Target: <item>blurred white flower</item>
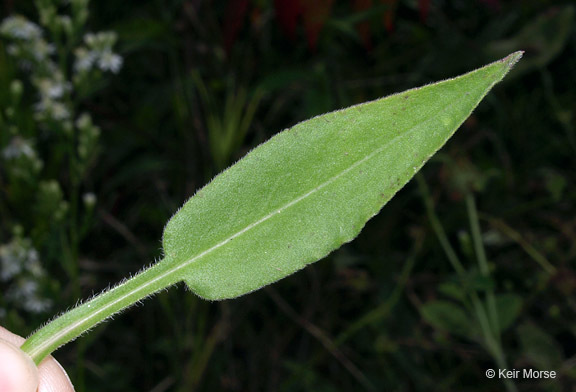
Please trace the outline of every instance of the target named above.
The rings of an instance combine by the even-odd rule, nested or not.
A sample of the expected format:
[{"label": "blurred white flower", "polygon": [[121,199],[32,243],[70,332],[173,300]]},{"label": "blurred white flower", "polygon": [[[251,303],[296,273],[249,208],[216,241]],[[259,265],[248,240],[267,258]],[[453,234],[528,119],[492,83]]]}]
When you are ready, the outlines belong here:
[{"label": "blurred white flower", "polygon": [[117,39],[116,33],[112,32],[100,32],[98,33],[87,33],[84,37],[85,47],[78,48],[75,52],[76,57],[75,64],[75,70],[80,72],[89,70],[96,66],[101,70],[114,73],[118,73],[122,67],[123,61],[122,57],[112,51],[112,49]]},{"label": "blurred white flower", "polygon": [[5,245],[0,246],[0,280],[7,281],[11,279],[15,276],[21,273],[23,266],[21,262],[22,256],[22,248],[15,247],[13,243],[10,243]]},{"label": "blurred white flower", "polygon": [[84,112],[78,117],[78,118],[75,123],[76,125],[80,130],[84,130],[88,128],[93,126],[92,120],[90,115],[88,113]]},{"label": "blurred white flower", "polygon": [[60,15],[57,20],[57,22],[64,31],[69,34],[72,32],[72,19],[67,15]]},{"label": "blurred white flower", "polygon": [[89,51],[84,48],[78,48],[75,52],[75,57],[76,57],[74,65],[74,69],[78,72],[82,72],[91,70],[98,56],[95,51]]},{"label": "blurred white flower", "polygon": [[[6,292],[2,294],[6,300],[15,303],[21,308],[29,312],[38,313],[46,311],[52,304],[52,300],[41,298],[39,295],[40,283],[39,278],[44,276],[44,271],[41,266],[38,252],[33,247],[30,239],[26,238],[16,237],[10,242],[0,246],[0,280],[6,282],[11,281]],[[3,317],[0,313],[0,318]]]},{"label": "blurred white flower", "polygon": [[88,208],[93,208],[96,203],[97,199],[95,194],[91,192],[88,192],[83,195],[83,199],[84,205]]},{"label": "blurred white flower", "polygon": [[98,63],[99,68],[103,71],[109,71],[113,73],[118,73],[121,67],[122,67],[123,61],[122,57],[109,51],[104,51],[100,56]]},{"label": "blurred white flower", "polygon": [[39,286],[37,281],[24,277],[22,277],[13,283],[6,294],[6,299],[10,301],[18,303],[24,310],[34,313],[40,313],[48,310],[52,303],[51,300],[39,297],[38,292]]},{"label": "blurred white flower", "polygon": [[51,117],[56,120],[64,120],[69,118],[70,117],[70,113],[66,105],[62,103],[58,102],[54,102],[51,109]]},{"label": "blurred white flower", "polygon": [[19,239],[17,238],[6,244],[0,246],[0,280],[6,281],[25,271],[31,272],[33,275],[38,276],[43,275],[43,271],[40,265],[38,252],[33,248],[29,239]]},{"label": "blurred white flower", "polygon": [[23,84],[20,80],[16,79],[13,79],[10,85],[10,91],[13,97],[17,100],[19,100],[22,95],[24,89]]},{"label": "blurred white flower", "polygon": [[33,296],[37,291],[38,287],[38,283],[36,281],[25,279],[27,280],[21,280],[18,285],[17,283],[18,290],[16,291],[16,295],[17,295],[19,299],[25,299],[25,298]]},{"label": "blurred white flower", "polygon": [[71,90],[71,83],[65,81],[61,73],[57,73],[50,78],[45,78],[34,80],[34,84],[38,87],[40,93],[43,98],[54,99],[58,99],[63,97],[65,93]]},{"label": "blurred white flower", "polygon": [[22,156],[29,158],[35,158],[36,154],[30,142],[20,137],[14,137],[11,141],[9,145],[5,147],[2,151],[2,155],[6,160],[16,159]]},{"label": "blurred white flower", "polygon": [[91,49],[96,51],[103,52],[111,49],[115,43],[117,39],[117,33],[110,31],[103,32],[93,33],[88,33],[84,36],[84,40],[87,46]]},{"label": "blurred white flower", "polygon": [[0,32],[10,37],[15,39],[26,40],[34,40],[38,39],[42,36],[42,32],[40,28],[35,24],[29,21],[25,18],[21,16],[12,16],[5,19],[0,26]]},{"label": "blurred white flower", "polygon": [[47,311],[52,306],[52,301],[48,299],[42,298],[36,296],[32,296],[25,299],[23,304],[23,308],[28,311],[34,313],[41,313]]},{"label": "blurred white flower", "polygon": [[67,120],[70,116],[70,112],[68,108],[64,103],[45,98],[43,99],[35,105],[35,109],[40,116],[40,118],[47,118],[52,119],[58,121]]},{"label": "blurred white flower", "polygon": [[44,275],[44,271],[41,266],[38,253],[35,249],[31,249],[28,253],[28,256],[25,262],[25,269],[34,277],[38,278]]},{"label": "blurred white flower", "polygon": [[7,49],[7,53],[12,56],[17,56],[20,54],[20,50],[18,46],[14,45],[8,45]]},{"label": "blurred white flower", "polygon": [[51,55],[56,52],[55,46],[46,42],[46,41],[42,39],[38,39],[33,41],[30,48],[29,48],[31,56],[38,62],[44,61]]}]

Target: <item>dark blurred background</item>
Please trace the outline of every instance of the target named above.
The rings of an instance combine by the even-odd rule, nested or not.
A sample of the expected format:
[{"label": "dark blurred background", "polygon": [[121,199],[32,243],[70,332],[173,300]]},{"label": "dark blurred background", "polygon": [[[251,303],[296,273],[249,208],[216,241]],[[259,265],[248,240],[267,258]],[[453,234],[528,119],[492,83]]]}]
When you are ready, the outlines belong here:
[{"label": "dark blurred background", "polygon": [[[576,391],[576,275],[573,270],[576,262],[576,31],[571,1],[437,0],[279,0],[49,1],[28,2],[3,0],[0,4],[1,20],[17,14],[40,26],[47,47],[45,60],[52,58],[60,73],[46,71],[46,62],[26,58],[24,38],[39,34],[31,25],[5,24],[0,49],[0,324],[21,335],[29,334],[44,321],[161,257],[160,240],[164,224],[183,202],[212,177],[277,132],[312,116],[463,73],[522,49],[527,53],[508,78],[491,92],[453,138],[385,208],[367,224],[360,236],[328,257],[270,287],[234,300],[210,303],[193,296],[181,285],[156,295],[54,353],[81,391]],[[501,367],[557,371],[555,380],[489,380],[484,371]],[[115,31],[117,40],[91,41],[86,32]],[[489,328],[482,318],[496,314],[498,323]],[[72,17],[55,20],[49,10]],[[37,40],[31,54],[42,52]]]}]

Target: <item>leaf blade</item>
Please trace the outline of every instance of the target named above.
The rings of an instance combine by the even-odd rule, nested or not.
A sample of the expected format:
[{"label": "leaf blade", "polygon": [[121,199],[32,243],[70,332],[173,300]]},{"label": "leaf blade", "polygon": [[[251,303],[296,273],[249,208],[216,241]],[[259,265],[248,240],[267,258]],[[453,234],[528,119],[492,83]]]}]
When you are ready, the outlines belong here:
[{"label": "leaf blade", "polygon": [[344,243],[352,240],[366,223],[420,168],[450,137],[495,83],[501,80],[522,54],[517,52],[501,60],[459,77],[313,118],[279,134],[255,149],[236,164],[222,173],[185,203],[168,223],[164,231],[163,245],[168,263],[174,263],[173,271],[200,297],[216,300],[235,297],[250,292],[284,277],[323,257]]}]

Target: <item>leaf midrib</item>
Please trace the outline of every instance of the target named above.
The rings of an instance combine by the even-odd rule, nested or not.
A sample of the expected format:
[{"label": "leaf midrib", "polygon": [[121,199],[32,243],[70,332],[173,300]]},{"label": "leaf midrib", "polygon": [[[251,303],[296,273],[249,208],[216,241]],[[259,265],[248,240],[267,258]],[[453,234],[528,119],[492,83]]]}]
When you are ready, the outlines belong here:
[{"label": "leaf midrib", "polygon": [[190,264],[219,248],[253,228],[279,214],[287,209],[303,200],[334,182],[344,175],[366,162],[370,160],[385,150],[389,146],[399,140],[407,137],[413,133],[419,127],[437,118],[456,103],[452,101],[438,112],[434,112],[432,116],[417,124],[405,132],[392,138],[392,139],[366,156],[354,162],[348,167],[303,195],[298,197],[261,218],[216,244],[210,248],[183,262],[176,267],[166,272],[163,276],[169,275],[170,273],[175,272],[190,265]]}]

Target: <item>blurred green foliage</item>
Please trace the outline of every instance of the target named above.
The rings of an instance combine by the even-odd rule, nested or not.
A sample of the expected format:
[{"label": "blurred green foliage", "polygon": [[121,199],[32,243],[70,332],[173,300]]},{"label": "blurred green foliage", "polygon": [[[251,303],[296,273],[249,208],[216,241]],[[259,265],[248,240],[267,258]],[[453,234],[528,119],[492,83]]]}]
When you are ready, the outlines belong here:
[{"label": "blurred green foliage", "polygon": [[[275,133],[311,116],[461,73],[519,49],[527,52],[514,77],[495,89],[440,154],[424,168],[422,176],[399,193],[357,239],[321,262],[265,290],[231,301],[208,303],[173,289],[103,325],[56,353],[81,391],[201,390],[244,391],[338,391],[361,390],[420,391],[471,391],[504,390],[502,380],[485,378],[485,369],[497,367],[494,348],[500,348],[508,367],[558,371],[555,381],[514,380],[516,390],[569,391],[575,383],[576,185],[576,34],[573,5],[563,1],[322,1],[315,7],[286,8],[286,1],[194,0],[37,2],[47,10],[40,16],[33,2],[2,1],[0,16],[23,15],[44,31],[39,44],[59,72],[42,70],[50,62],[23,64],[16,59],[40,50],[9,50],[15,39],[0,37],[0,260],[0,323],[24,336],[48,317],[135,271],[159,256],[161,227],[190,195],[226,166]],[[13,293],[20,283],[33,282],[33,295],[45,305],[34,311]],[[498,321],[498,330],[483,331],[474,298]],[[57,119],[58,110],[39,115],[39,107],[67,109],[69,117]],[[64,85],[60,96],[44,82],[45,77]],[[79,78],[77,64],[91,64],[90,72]]]}]

